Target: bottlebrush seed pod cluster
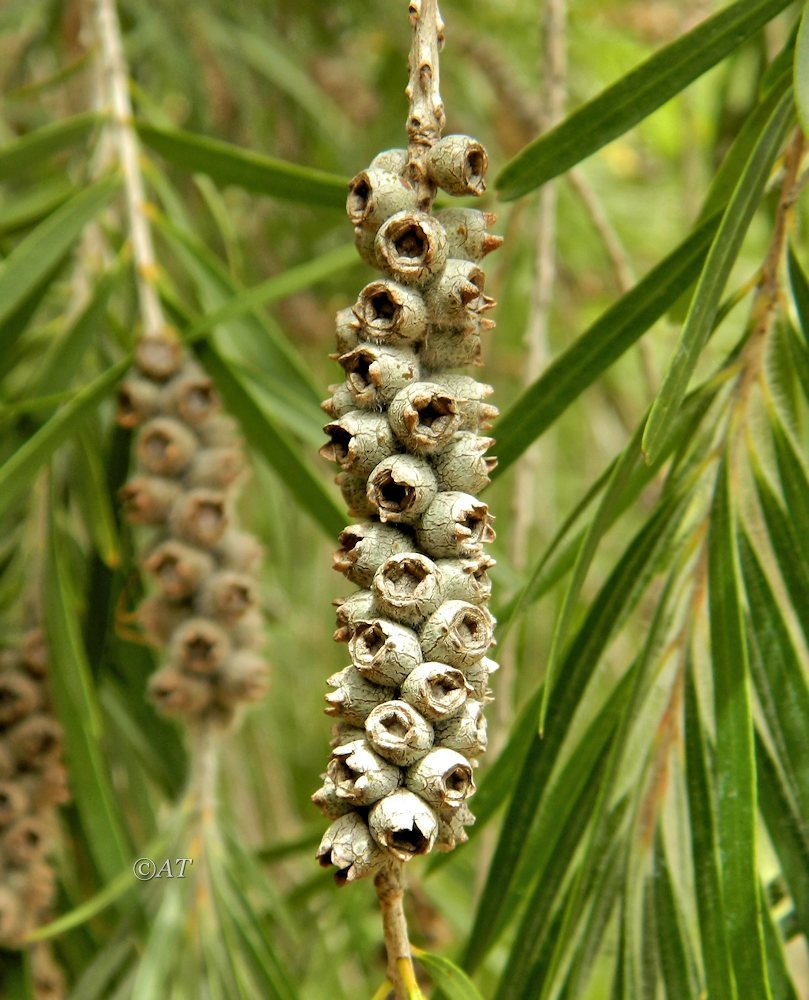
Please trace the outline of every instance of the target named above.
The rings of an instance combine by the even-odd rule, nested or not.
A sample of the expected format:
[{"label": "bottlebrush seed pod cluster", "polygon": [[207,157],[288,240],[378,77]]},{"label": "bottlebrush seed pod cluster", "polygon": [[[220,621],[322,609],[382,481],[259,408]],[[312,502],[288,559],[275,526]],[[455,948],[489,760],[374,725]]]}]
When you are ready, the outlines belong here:
[{"label": "bottlebrush seed pod cluster", "polygon": [[[338,605],[335,639],[347,643],[352,663],[330,678],[326,713],[337,717],[331,760],[313,801],[332,822],[316,853],[322,866],[335,866],[338,885],[376,873],[390,857],[404,861],[433,849],[448,850],[467,839],[464,828],[474,821],[466,801],[474,791],[475,759],[486,750],[485,704],[492,699],[487,680],[498,665],[485,656],[493,642],[494,619],[487,608],[491,588],[487,570],[494,564],[483,548],[494,537],[491,514],[476,495],[487,483],[497,460],[485,455],[493,440],[482,435],[498,412],[487,401],[492,388],[452,370],[481,362],[481,334],[495,325],[485,314],[495,303],[485,293],[480,260],[503,241],[487,231],[494,217],[468,207],[427,212],[409,180],[407,150],[390,150],[382,153],[350,183],[347,207],[361,257],[385,274],[362,289],[354,306],[337,314],[337,360],[347,375],[322,405],[330,418],[321,454],[341,468],[336,478],[354,522],[342,531],[333,566],[361,588]],[[482,194],[487,161],[483,147],[470,137],[450,135],[434,143],[424,160],[428,183],[454,195]]]},{"label": "bottlebrush seed pod cluster", "polygon": [[[62,730],[52,713],[47,688],[47,657],[41,630],[33,629],[26,634],[19,649],[8,649],[0,653],[0,948],[18,948],[24,937],[47,920],[55,895],[55,874],[47,858],[56,822],[55,808],[69,800],[66,770],[62,762]],[[39,949],[31,957],[37,995],[61,996],[61,974],[50,958],[47,949]],[[53,988],[50,994],[44,989],[47,983]]]},{"label": "bottlebrush seed pod cluster", "polygon": [[253,536],[239,530],[233,504],[246,467],[241,443],[232,420],[221,412],[221,403],[210,379],[176,341],[165,338],[143,338],[136,351],[136,368],[120,388],[118,423],[137,430],[135,445],[137,470],[119,493],[125,515],[131,523],[151,529],[152,535],[141,562],[156,591],[138,608],[137,617],[149,643],[168,650],[168,662],[151,679],[148,692],[161,712],[187,721],[229,723],[240,705],[260,699],[265,691],[267,666],[261,652],[263,633],[256,581],[263,551]]}]

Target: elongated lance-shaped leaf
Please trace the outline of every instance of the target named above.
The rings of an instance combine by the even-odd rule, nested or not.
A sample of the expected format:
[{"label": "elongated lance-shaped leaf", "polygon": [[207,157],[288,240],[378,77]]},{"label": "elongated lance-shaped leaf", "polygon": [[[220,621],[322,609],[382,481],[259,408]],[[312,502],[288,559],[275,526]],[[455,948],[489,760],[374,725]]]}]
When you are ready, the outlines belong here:
[{"label": "elongated lance-shaped leaf", "polygon": [[643,438],[643,452],[647,461],[653,461],[661,447],[670,422],[681,406],[691,377],[712,327],[726,282],[742,244],[746,232],[760,201],[773,164],[794,117],[794,106],[791,93],[787,92],[780,100],[762,133],[728,203],[710,249],[673,356],[649,416]]},{"label": "elongated lance-shaped leaf", "polygon": [[319,170],[290,163],[224,142],[172,128],[162,128],[141,121],[136,123],[137,131],[144,144],[178,167],[189,172],[202,172],[218,183],[235,185],[249,191],[289,201],[336,209],[344,208],[348,180]]},{"label": "elongated lance-shaped leaf", "polygon": [[726,454],[720,465],[711,513],[708,547],[708,581],[710,612],[710,636],[716,727],[717,822],[718,844],[722,859],[723,900],[725,904],[729,947],[738,986],[762,999],[770,996],[766,965],[758,888],[757,819],[757,800],[748,657],[740,592],[735,513],[732,505],[729,460]]},{"label": "elongated lance-shaped leaf", "polygon": [[111,199],[120,184],[117,178],[107,177],[81,191],[65,203],[20,242],[0,266],[0,325],[3,335],[0,339],[0,351],[6,352],[22,331],[17,324],[1,326],[25,301],[30,293],[39,287],[41,280],[53,270],[68,252],[86,224],[92,220]]},{"label": "elongated lance-shaped leaf", "polygon": [[82,777],[72,784],[86,846],[102,879],[109,882],[131,861],[130,848],[118,798],[113,790],[103,751],[105,737],[102,717],[78,627],[75,581],[70,577],[65,546],[65,538],[56,522],[58,516],[52,496],[49,514],[49,532],[47,544],[47,571],[44,575],[44,591],[45,625],[52,667],[49,673],[51,691],[59,720],[63,728],[67,760],[70,773]]},{"label": "elongated lance-shaped leaf", "polygon": [[40,163],[47,157],[82,141],[88,136],[101,119],[96,112],[87,112],[66,119],[62,121],[45,126],[7,144],[0,151],[0,181],[11,179],[25,173],[31,163]]},{"label": "elongated lance-shaped leaf", "polygon": [[75,193],[76,187],[65,177],[59,176],[41,182],[31,191],[8,200],[5,204],[0,205],[0,234],[4,235],[37,223],[49,215]]},{"label": "elongated lance-shaped leaf", "polygon": [[717,809],[709,767],[705,728],[700,713],[694,680],[691,675],[694,665],[690,663],[685,686],[685,733],[686,773],[695,888],[703,967],[708,995],[714,1000],[735,1000],[736,992],[729,952],[726,905],[724,901],[717,830]]},{"label": "elongated lance-shaped leaf", "polygon": [[447,1000],[484,1000],[477,988],[464,971],[447,958],[427,952],[419,948],[412,948],[413,955],[419,964],[426,969],[432,980]]},{"label": "elongated lance-shaped leaf", "polygon": [[658,827],[655,842],[653,862],[654,868],[654,904],[657,951],[667,1000],[679,1000],[697,995],[695,966],[686,929],[686,920],[679,903],[661,829]]},{"label": "elongated lance-shaped leaf", "polygon": [[634,126],[735,50],[789,4],[789,0],[740,0],[701,23],[689,32],[663,48],[569,116],[557,126],[528,145],[503,168],[494,182],[503,200],[512,200],[528,193],[552,178],[564,172]]},{"label": "elongated lance-shaped leaf", "polygon": [[717,216],[706,221],[658,264],[633,288],[623,296],[597,320],[532,383],[497,422],[498,465],[493,477],[500,475],[615,361],[638,340],[698,276],[719,220]]},{"label": "elongated lance-shaped leaf", "polygon": [[794,67],[795,95],[798,114],[804,133],[809,137],[809,11],[804,8],[795,48]]},{"label": "elongated lance-shaped leaf", "polygon": [[797,257],[791,244],[788,249],[787,259],[789,279],[793,298],[805,346],[809,346],[809,282],[800,262]]},{"label": "elongated lance-shaped leaf", "polygon": [[761,901],[765,948],[768,974],[773,996],[777,1000],[800,1000],[788,966],[784,950],[784,943],[772,913],[767,903],[764,887],[759,885],[759,894]]}]

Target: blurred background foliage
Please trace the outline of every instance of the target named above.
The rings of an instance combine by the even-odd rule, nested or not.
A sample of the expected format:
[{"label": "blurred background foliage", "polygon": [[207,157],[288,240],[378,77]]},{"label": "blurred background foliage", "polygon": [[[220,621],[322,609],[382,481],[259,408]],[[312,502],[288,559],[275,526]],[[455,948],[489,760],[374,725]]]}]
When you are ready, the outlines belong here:
[{"label": "blurred background foliage", "polygon": [[[739,395],[739,347],[753,328],[748,305],[777,224],[783,146],[796,130],[790,82],[799,5],[738,3],[741,14],[762,8],[760,27],[738,35],[718,64],[587,160],[556,183],[556,268],[543,357],[568,359],[524,398],[526,331],[537,319],[537,193],[501,203],[492,184],[480,206],[496,211],[505,247],[487,262],[487,290],[500,300],[483,378],[495,385],[509,466],[485,494],[497,518],[495,611],[508,624],[471,842],[445,860],[410,865],[410,928],[415,945],[463,965],[484,997],[698,997],[766,997],[809,997],[809,822],[806,670],[809,512],[806,483],[809,305],[805,211],[794,217],[791,284],[781,272],[760,403],[743,411],[744,433],[721,431]],[[342,207],[344,183],[381,149],[403,145],[408,34],[405,3],[120,1],[164,299],[215,378],[250,442],[253,474],[242,516],[267,546],[262,589],[273,688],[226,744],[215,820],[186,795],[190,759],[177,729],[159,718],[142,696],[155,661],[127,619],[141,592],[131,533],[120,521],[114,494],[128,473],[130,436],[113,424],[114,387],[139,327],[125,231],[110,173],[94,105],[93,61],[78,0],[6,0],[0,9],[0,487],[0,603],[8,646],[34,617],[44,617],[54,662],[54,698],[65,728],[75,803],[63,811],[59,923],[50,931],[76,997],[370,997],[385,978],[375,894],[367,883],[339,891],[311,859],[325,825],[308,802],[326,758],[329,724],[321,712],[325,677],[346,664],[346,649],[331,642],[332,599],[348,589],[328,568],[343,515],[318,450],[323,419],[317,405],[340,370],[331,360],[334,312],[350,303],[371,272],[356,258]],[[444,0],[447,40],[440,71],[449,129],[477,136],[488,148],[493,177],[537,135],[546,105],[541,2]],[[720,209],[757,154],[765,190],[721,281],[715,267],[702,284],[729,304],[699,360],[698,382],[657,465],[640,463],[640,430],[670,362],[714,226],[687,267],[668,257],[693,231],[718,168],[737,149],[711,204]],[[565,104],[572,110],[721,8],[708,0],[573,0],[557,44],[566,50]],[[128,869],[131,858],[176,852],[199,858],[194,878],[138,885]],[[476,995],[452,967],[425,956],[425,989],[456,997]],[[542,744],[536,737],[539,691],[552,647],[557,668]],[[578,518],[569,517],[619,455],[624,456],[605,493]],[[660,264],[643,295],[663,298],[631,322],[634,282]],[[3,953],[4,996],[24,996],[24,968]],[[544,431],[527,492],[512,462]],[[767,157],[765,125],[781,93],[789,94]],[[764,972],[738,964],[761,936]],[[567,353],[604,313],[584,356]],[[754,703],[736,697],[749,668]],[[612,355],[607,346],[625,320],[627,336]],[[266,156],[323,173],[284,171]],[[756,927],[739,927],[732,914],[750,911]],[[744,808],[727,812],[729,781]],[[729,729],[712,707],[733,705]],[[592,117],[581,122],[583,159]]]}]

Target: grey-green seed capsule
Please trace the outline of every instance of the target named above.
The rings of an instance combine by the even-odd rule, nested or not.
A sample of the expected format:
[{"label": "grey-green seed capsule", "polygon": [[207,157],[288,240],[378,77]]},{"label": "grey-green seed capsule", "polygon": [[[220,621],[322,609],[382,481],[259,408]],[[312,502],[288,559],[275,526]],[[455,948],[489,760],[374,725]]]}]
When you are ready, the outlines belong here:
[{"label": "grey-green seed capsule", "polygon": [[421,295],[417,290],[388,279],[380,279],[369,284],[362,289],[353,310],[361,325],[360,338],[371,342],[388,343],[393,345],[414,344],[422,340],[427,328],[427,308]]},{"label": "grey-green seed capsule", "polygon": [[494,456],[488,457],[484,454],[494,442],[493,438],[482,437],[468,431],[456,433],[443,450],[434,457],[432,465],[438,479],[440,491],[452,491],[476,494],[488,485],[491,473],[497,465],[497,460]]},{"label": "grey-green seed capsule", "polygon": [[119,387],[117,400],[118,404],[116,418],[119,425],[128,428],[136,427],[153,414],[157,406],[160,395],[160,388],[154,381],[132,374]]},{"label": "grey-green seed capsule", "polygon": [[207,420],[221,408],[221,402],[211,379],[207,376],[195,365],[188,365],[164,386],[160,396],[160,405],[162,409],[173,412],[187,424],[197,425]]},{"label": "grey-green seed capsule", "polygon": [[462,421],[458,403],[451,393],[437,383],[426,381],[419,381],[402,388],[391,402],[388,413],[390,424],[398,439],[411,451],[417,454],[434,454],[450,444]]},{"label": "grey-green seed capsule", "polygon": [[169,539],[156,547],[147,557],[144,563],[145,570],[152,575],[163,594],[175,601],[181,601],[195,593],[203,580],[213,572],[213,560],[206,553],[177,541]]},{"label": "grey-green seed capsule", "polygon": [[346,206],[348,216],[353,225],[375,230],[388,218],[401,210],[416,209],[417,199],[416,192],[404,178],[397,174],[375,167],[358,173],[350,182]]},{"label": "grey-green seed capsule", "polygon": [[357,406],[368,408],[382,408],[392,400],[401,389],[418,379],[419,371],[418,362],[411,351],[371,343],[361,345],[340,357],[339,362],[346,372],[346,388]]},{"label": "grey-green seed capsule", "polygon": [[483,295],[485,276],[482,270],[474,263],[466,260],[451,258],[446,261],[446,266],[440,276],[425,292],[425,300],[429,312],[430,322],[441,329],[458,329],[463,330],[471,326],[483,302]]},{"label": "grey-green seed capsule", "polygon": [[481,702],[471,699],[466,701],[460,713],[450,719],[435,721],[435,744],[455,750],[469,758],[474,758],[484,753],[487,747],[487,726]]},{"label": "grey-green seed capsule", "polygon": [[491,580],[488,575],[488,569],[495,565],[495,561],[487,555],[481,554],[474,557],[462,559],[440,559],[436,563],[441,574],[445,599],[468,601],[475,604],[487,603],[491,595]]},{"label": "grey-green seed capsule", "polygon": [[420,634],[422,652],[426,660],[436,660],[462,669],[471,665],[483,657],[492,644],[494,620],[490,612],[484,607],[457,600],[445,602],[425,623]]},{"label": "grey-green seed capsule", "polygon": [[241,449],[234,444],[202,448],[197,451],[186,474],[185,481],[189,487],[203,487],[224,489],[232,485],[245,470],[245,460]]},{"label": "grey-green seed capsule", "polygon": [[181,486],[173,479],[151,476],[138,476],[128,481],[120,490],[118,494],[125,516],[130,523],[154,525],[164,523],[171,508],[181,493]]},{"label": "grey-green seed capsule", "polygon": [[320,449],[321,456],[340,465],[343,470],[358,475],[367,475],[384,459],[397,451],[398,443],[385,416],[381,414],[357,410],[325,425],[324,430],[331,440]]},{"label": "grey-green seed capsule", "polygon": [[490,676],[499,669],[499,663],[485,656],[478,661],[466,667],[464,671],[467,681],[473,688],[476,698],[482,702],[492,701],[491,693],[488,684]]},{"label": "grey-green seed capsule", "polygon": [[449,194],[459,196],[468,195],[482,195],[485,190],[485,177],[488,167],[488,156],[483,146],[476,140],[467,135],[446,135],[437,141],[428,151],[426,157],[427,172],[435,184]]},{"label": "grey-green seed capsule", "polygon": [[400,784],[400,768],[378,755],[364,738],[338,747],[333,750],[327,773],[335,786],[337,796],[346,800],[357,806],[368,806],[394,791]]},{"label": "grey-green seed capsule", "polygon": [[390,217],[380,228],[376,236],[374,248],[383,270],[387,271],[394,279],[408,285],[424,285],[442,272],[447,262],[447,241],[443,226],[429,213],[413,211],[401,211]]},{"label": "grey-green seed capsule", "polygon": [[223,628],[209,619],[199,617],[189,619],[177,628],[171,637],[170,650],[173,661],[192,673],[209,676],[222,666],[231,653],[231,642]]},{"label": "grey-green seed capsule", "polygon": [[362,726],[373,709],[384,702],[390,695],[391,691],[369,682],[351,665],[329,677],[326,682],[336,690],[325,695],[327,706],[325,710],[326,715],[341,716],[348,724]]},{"label": "grey-green seed capsule", "polygon": [[359,590],[344,598],[340,598],[333,602],[336,607],[336,629],[333,640],[340,642],[348,642],[353,634],[356,626],[359,621],[373,618],[375,605],[373,594],[370,590]]},{"label": "grey-green seed capsule", "polygon": [[440,606],[443,599],[440,575],[434,562],[420,553],[414,552],[393,555],[381,564],[374,575],[371,588],[381,612],[394,620],[410,626],[417,626]]},{"label": "grey-green seed capsule", "polygon": [[414,523],[433,501],[437,492],[437,482],[434,472],[425,459],[410,454],[398,454],[385,459],[376,466],[368,478],[367,497],[375,508],[381,521]]},{"label": "grey-green seed capsule", "polygon": [[437,371],[452,368],[483,365],[481,338],[475,333],[468,330],[445,330],[433,327],[426,336],[421,348],[420,357],[424,371],[433,372],[430,377],[434,378]]},{"label": "grey-green seed capsule", "polygon": [[328,415],[334,419],[338,419],[358,409],[358,403],[350,391],[345,383],[337,383],[328,387],[332,395],[321,403],[321,407]]},{"label": "grey-green seed capsule", "polygon": [[468,375],[440,373],[433,376],[432,380],[453,394],[458,403],[462,419],[460,430],[476,431],[489,429],[491,423],[498,415],[498,409],[485,401],[494,393],[492,386],[478,382]]},{"label": "grey-green seed capsule", "polygon": [[340,886],[374,874],[385,862],[386,856],[370,833],[369,829],[364,820],[354,811],[336,819],[327,830],[321,841],[316,856],[322,867],[334,866],[337,870],[334,876],[335,882]]},{"label": "grey-green seed capsule", "polygon": [[173,534],[184,541],[202,548],[209,548],[221,539],[228,525],[228,517],[225,494],[221,491],[196,488],[181,495],[172,507],[169,517],[169,525]]},{"label": "grey-green seed capsule", "polygon": [[174,338],[153,336],[140,338],[135,350],[135,363],[142,372],[151,379],[161,382],[165,381],[177,373],[184,362],[184,349],[181,343]]},{"label": "grey-green seed capsule", "polygon": [[359,518],[373,516],[376,512],[376,508],[369,500],[367,494],[367,480],[363,477],[342,471],[335,478],[335,482],[340,489],[349,516]]},{"label": "grey-green seed capsule", "polygon": [[435,499],[422,516],[420,523],[416,527],[416,535],[420,546],[434,558],[446,558],[474,556],[480,553],[482,545],[493,540],[494,534],[487,505],[468,494],[452,491],[438,493]]},{"label": "grey-green seed capsule", "polygon": [[354,626],[353,634],[349,640],[349,652],[358,671],[371,682],[385,686],[398,687],[416,666],[421,663],[422,657],[418,636],[413,630],[394,622],[379,618],[357,621]]},{"label": "grey-green seed capsule", "polygon": [[234,570],[223,570],[212,575],[204,581],[199,597],[198,604],[199,610],[206,616],[215,618],[227,625],[233,625],[257,606],[256,584],[252,577]]},{"label": "grey-green seed capsule", "polygon": [[400,700],[391,700],[379,705],[372,710],[365,721],[365,729],[368,741],[377,753],[392,763],[402,767],[414,763],[428,752],[433,744],[434,735],[432,726],[407,702]]},{"label": "grey-green seed capsule", "polygon": [[336,345],[338,356],[354,349],[359,344],[359,337],[360,323],[350,306],[336,312],[335,325]]},{"label": "grey-green seed capsule", "polygon": [[405,777],[406,787],[434,806],[442,810],[458,808],[475,790],[471,765],[458,751],[445,747],[436,747],[420,760],[408,768]]},{"label": "grey-green seed capsule", "polygon": [[474,825],[475,819],[467,804],[464,803],[456,809],[444,811],[439,817],[439,825],[435,848],[440,851],[447,852],[469,840],[464,827]]},{"label": "grey-green seed capsule", "polygon": [[162,476],[172,476],[180,474],[185,470],[199,446],[199,442],[193,433],[181,423],[173,418],[155,417],[143,425],[138,434],[136,445],[137,458],[143,467],[152,474]]},{"label": "grey-green seed capsule", "polygon": [[355,226],[354,231],[354,243],[358,254],[362,260],[370,266],[377,270],[383,270],[383,266],[376,249],[376,236],[377,230],[374,228],[367,228],[363,226]]},{"label": "grey-green seed capsule", "polygon": [[348,526],[341,533],[338,539],[340,546],[334,556],[334,568],[353,582],[364,587],[370,585],[378,569],[391,557],[398,553],[407,553],[413,545],[410,539],[399,528],[374,522],[364,522],[360,524]]},{"label": "grey-green seed capsule", "polygon": [[336,819],[354,810],[354,806],[344,798],[338,797],[334,782],[329,778],[325,776],[324,785],[311,796],[311,800],[324,816],[330,819]]},{"label": "grey-green seed capsule", "polygon": [[438,818],[435,812],[423,799],[406,789],[399,789],[373,806],[369,814],[369,828],[377,843],[403,862],[415,856],[428,853],[435,842],[438,830]]},{"label": "grey-green seed capsule", "polygon": [[432,662],[425,662],[414,668],[401,685],[401,698],[409,703],[427,719],[433,721],[448,718],[460,712],[472,690],[461,671],[442,663]]},{"label": "grey-green seed capsule", "polygon": [[488,233],[487,227],[493,225],[496,220],[494,215],[469,208],[456,208],[452,207],[438,212],[435,217],[443,226],[447,235],[449,257],[474,261],[479,261],[487,254],[498,248],[503,243],[503,237]]},{"label": "grey-green seed capsule", "polygon": [[406,167],[408,159],[408,153],[406,149],[398,148],[385,150],[377,154],[370,163],[369,169],[375,169],[384,170],[394,174],[401,175]]}]

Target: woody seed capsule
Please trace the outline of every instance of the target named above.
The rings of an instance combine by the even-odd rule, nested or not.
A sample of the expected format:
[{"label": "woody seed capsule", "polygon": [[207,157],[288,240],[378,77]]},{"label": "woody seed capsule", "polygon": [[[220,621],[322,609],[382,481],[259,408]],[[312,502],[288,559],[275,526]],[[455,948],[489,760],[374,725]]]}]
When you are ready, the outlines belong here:
[{"label": "woody seed capsule", "polygon": [[233,625],[255,607],[257,600],[254,580],[248,575],[230,570],[225,570],[214,574],[205,580],[199,598],[199,609],[204,615],[216,618],[227,625]]},{"label": "woody seed capsule", "polygon": [[411,351],[377,344],[362,344],[339,358],[339,362],[346,372],[346,387],[358,406],[369,408],[381,408],[389,403],[398,392],[418,377],[418,363]]},{"label": "woody seed capsule", "polygon": [[446,135],[433,144],[426,154],[426,163],[428,174],[436,185],[451,195],[482,195],[485,190],[485,177],[488,167],[488,157],[484,148],[479,142],[467,135]]},{"label": "woody seed capsule", "polygon": [[0,781],[0,828],[5,827],[25,814],[29,806],[29,800],[24,789],[19,782]]},{"label": "woody seed capsule", "polygon": [[327,774],[335,786],[337,798],[342,798],[357,806],[367,806],[390,794],[400,784],[400,772],[397,766],[387,761],[374,751],[366,739],[361,739],[335,748],[328,766]]},{"label": "woody seed capsule", "polygon": [[361,620],[373,618],[375,605],[373,594],[370,590],[359,590],[344,598],[340,598],[333,602],[337,608],[336,615],[336,624],[337,628],[334,634],[334,640],[340,642],[348,642],[353,635],[357,624]]},{"label": "woody seed capsule", "polygon": [[381,521],[412,523],[428,508],[436,496],[437,488],[436,477],[426,460],[409,454],[398,454],[385,459],[376,466],[368,479],[367,496],[375,508]]},{"label": "woody seed capsule", "polygon": [[361,325],[350,306],[336,312],[335,319],[336,344],[338,356],[353,350],[359,343],[359,331]]},{"label": "woody seed capsule", "polygon": [[143,337],[138,343],[135,350],[135,363],[142,373],[151,379],[162,383],[177,373],[183,363],[184,351],[182,344],[176,338],[162,337]]},{"label": "woody seed capsule", "polygon": [[38,712],[19,722],[7,732],[8,745],[18,767],[38,770],[59,758],[62,751],[62,730],[60,725],[50,716]]},{"label": "woody seed capsule", "polygon": [[416,708],[425,718],[434,722],[455,715],[461,711],[472,689],[467,683],[462,672],[455,668],[436,662],[425,662],[413,669],[401,685],[401,697]]},{"label": "woody seed capsule", "polygon": [[432,726],[407,702],[400,700],[391,700],[377,706],[370,713],[365,721],[365,730],[369,741],[374,750],[387,760],[399,766],[410,765],[425,755],[433,745],[434,736]]},{"label": "woody seed capsule", "polygon": [[178,475],[185,470],[198,446],[197,438],[181,423],[171,418],[155,417],[142,426],[137,438],[136,451],[139,462],[150,473],[160,476]]},{"label": "woody seed capsule", "polygon": [[376,513],[376,509],[367,496],[367,481],[365,477],[359,476],[346,472],[341,472],[335,478],[335,482],[339,487],[349,515],[353,517],[368,517]]},{"label": "woody seed capsule", "polygon": [[323,775],[324,784],[311,796],[311,800],[324,816],[330,819],[335,819],[353,811],[354,807],[352,803],[343,798],[338,797],[336,787],[329,777]]},{"label": "woody seed capsule", "polygon": [[484,702],[492,700],[488,685],[489,677],[499,669],[499,664],[489,657],[483,656],[480,660],[467,666],[464,671],[468,683],[472,686],[477,699]]},{"label": "woody seed capsule", "polygon": [[132,374],[119,387],[117,399],[118,404],[116,416],[117,423],[121,426],[127,428],[135,428],[154,413],[160,393],[159,387],[152,381]]},{"label": "woody seed capsule", "polygon": [[419,552],[407,552],[392,556],[380,565],[373,578],[372,588],[377,604],[383,613],[394,620],[412,626],[417,626],[440,605],[443,597],[440,575],[434,562]]},{"label": "woody seed capsule", "polygon": [[436,747],[419,761],[408,768],[405,778],[406,787],[434,806],[443,809],[458,808],[475,790],[471,765],[461,754],[454,750],[444,747]]},{"label": "woody seed capsule", "polygon": [[436,383],[421,380],[405,387],[395,397],[390,404],[388,415],[392,429],[400,441],[412,452],[419,454],[434,454],[449,445],[462,420],[457,402],[453,396]]},{"label": "woody seed capsule", "polygon": [[406,149],[398,148],[385,150],[377,154],[370,163],[369,169],[376,169],[383,170],[398,175],[402,174],[407,164],[408,158],[408,154]]},{"label": "woody seed capsule", "polygon": [[173,506],[169,516],[169,525],[174,535],[190,543],[207,549],[219,541],[227,527],[226,497],[223,492],[200,488],[196,488],[180,496]]},{"label": "woody seed capsule", "polygon": [[372,282],[363,288],[353,309],[355,315],[360,323],[360,339],[369,341],[397,345],[414,344],[422,340],[427,328],[427,310],[423,299],[418,291],[391,280],[383,279]]},{"label": "woody seed capsule", "polygon": [[193,674],[210,675],[221,666],[229,654],[231,645],[226,632],[219,626],[205,618],[192,618],[183,623],[171,637],[171,652],[173,659]]},{"label": "woody seed capsule", "polygon": [[31,679],[21,672],[15,670],[0,673],[0,725],[7,726],[32,713],[39,706],[41,699],[39,688]]},{"label": "woody seed capsule", "polygon": [[486,457],[485,453],[494,442],[492,438],[481,437],[467,430],[454,435],[449,443],[433,460],[433,468],[437,477],[440,490],[476,494],[488,485],[491,473],[497,465],[497,459],[493,457]]},{"label": "woody seed capsule", "polygon": [[325,696],[326,704],[325,715],[340,716],[349,724],[362,726],[373,709],[386,701],[391,692],[389,688],[385,688],[367,681],[354,666],[349,666],[327,678],[327,684],[336,689]]},{"label": "woody seed capsule", "polygon": [[374,247],[382,267],[396,280],[408,285],[423,285],[442,272],[447,262],[447,241],[443,226],[429,213],[413,211],[401,211],[389,218],[380,228],[376,236]]},{"label": "woody seed capsule", "polygon": [[497,408],[485,402],[494,391],[490,385],[478,382],[469,376],[457,374],[443,374],[433,376],[433,380],[451,393],[457,399],[462,419],[460,430],[476,431],[489,429],[491,422],[499,415]]},{"label": "woody seed capsule", "polygon": [[200,424],[208,419],[220,408],[221,404],[211,379],[198,370],[194,370],[197,366],[188,366],[189,370],[180,373],[163,387],[160,401],[163,409],[173,412],[186,423],[192,425]]},{"label": "woody seed capsule", "polygon": [[239,704],[259,701],[267,691],[269,667],[264,657],[250,649],[239,649],[230,655],[220,669],[218,678],[217,697],[220,704],[226,708],[236,708]]},{"label": "woody seed capsule", "polygon": [[123,508],[124,515],[130,523],[137,524],[152,525],[164,523],[172,506],[181,493],[181,487],[175,480],[154,476],[140,476],[129,480],[119,491],[118,495]]},{"label": "woody seed capsule", "polygon": [[398,528],[369,521],[345,528],[338,537],[340,548],[334,553],[334,569],[342,573],[350,580],[360,586],[366,587],[370,585],[379,567],[395,554],[409,552],[413,542]]},{"label": "woody seed capsule", "polygon": [[452,718],[436,721],[435,726],[436,742],[441,746],[455,750],[469,758],[474,758],[484,753],[487,747],[487,727],[482,705],[479,701],[467,700],[460,713]]},{"label": "woody seed capsule", "polygon": [[210,706],[213,696],[213,689],[209,679],[204,676],[193,676],[173,666],[163,668],[153,675],[149,682],[149,696],[161,712],[169,716],[182,717],[196,717],[202,715]]},{"label": "woody seed capsule", "polygon": [[427,305],[431,322],[441,329],[465,329],[471,325],[483,302],[483,293],[485,278],[483,271],[473,262],[459,259],[449,259],[438,280],[425,291],[425,301]]},{"label": "woody seed capsule", "polygon": [[447,601],[426,621],[420,635],[422,650],[424,657],[460,668],[471,666],[483,656],[492,644],[494,620],[486,608],[470,604],[464,601]]},{"label": "woody seed capsule", "polygon": [[202,448],[195,454],[186,475],[186,484],[191,487],[205,487],[219,489],[224,489],[232,485],[245,470],[245,461],[241,449],[234,445],[225,445]]},{"label": "woody seed capsule", "polygon": [[338,886],[366,877],[376,872],[385,861],[385,855],[371,835],[365,821],[355,812],[350,812],[334,821],[323,836],[316,857],[322,867],[334,866],[337,870],[333,878]]},{"label": "woody seed capsule", "polygon": [[46,826],[39,818],[32,816],[27,816],[16,821],[0,833],[0,854],[4,854],[9,865],[22,867],[42,857],[45,851],[47,832]]},{"label": "woody seed capsule", "polygon": [[438,830],[438,818],[435,812],[422,798],[406,789],[399,789],[377,803],[370,810],[368,822],[371,833],[376,842],[385,848],[399,860],[405,862],[415,856],[428,853],[435,842]]},{"label": "woody seed capsule", "polygon": [[464,827],[474,825],[475,819],[466,803],[462,803],[457,809],[447,810],[440,814],[439,819],[438,835],[435,844],[435,848],[440,851],[445,852],[452,850],[458,845],[469,841]]},{"label": "woody seed capsule", "polygon": [[391,687],[399,686],[422,659],[418,635],[412,630],[396,623],[379,618],[370,619],[357,621],[349,642],[349,651],[355,666],[364,677],[374,683]]},{"label": "woody seed capsule", "polygon": [[462,559],[440,559],[436,563],[441,574],[444,592],[446,600],[460,600],[478,604],[487,603],[491,594],[491,581],[488,575],[488,569],[495,565],[495,561],[487,555],[481,554],[474,557]]},{"label": "woody seed capsule", "polygon": [[332,394],[329,398],[321,402],[320,406],[328,415],[334,419],[338,419],[347,414],[357,410],[358,404],[345,382],[329,386],[329,390]]},{"label": "woody seed capsule", "polygon": [[417,202],[416,192],[405,179],[397,174],[373,167],[356,175],[349,183],[349,191],[346,206],[348,217],[354,226],[361,226],[375,230],[389,217],[402,210],[415,209]]},{"label": "woody seed capsule", "polygon": [[435,499],[422,516],[420,522],[416,527],[416,536],[422,548],[435,558],[444,558],[474,556],[480,553],[482,546],[495,538],[487,505],[468,494],[452,491],[438,493]]},{"label": "woody seed capsule", "polygon": [[448,208],[437,213],[436,218],[443,226],[447,235],[448,255],[452,258],[480,261],[485,255],[499,247],[503,241],[503,237],[488,233],[487,227],[495,222],[495,217],[490,213],[486,213],[470,208]]},{"label": "woody seed capsule", "polygon": [[380,461],[397,451],[397,443],[386,418],[381,414],[373,413],[357,410],[342,417],[338,420],[325,425],[324,430],[331,440],[320,449],[321,456],[338,464],[343,470],[359,475],[368,475]]},{"label": "woody seed capsule", "polygon": [[160,544],[147,558],[144,564],[145,570],[153,576],[161,591],[175,601],[180,601],[194,594],[203,580],[212,572],[213,562],[209,554],[177,541],[169,540]]},{"label": "woody seed capsule", "polygon": [[443,330],[439,328],[431,328],[425,338],[421,348],[420,358],[425,369],[433,370],[450,368],[482,365],[482,348],[480,338],[471,327],[458,330]]}]

